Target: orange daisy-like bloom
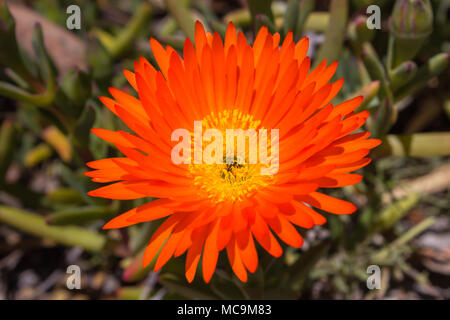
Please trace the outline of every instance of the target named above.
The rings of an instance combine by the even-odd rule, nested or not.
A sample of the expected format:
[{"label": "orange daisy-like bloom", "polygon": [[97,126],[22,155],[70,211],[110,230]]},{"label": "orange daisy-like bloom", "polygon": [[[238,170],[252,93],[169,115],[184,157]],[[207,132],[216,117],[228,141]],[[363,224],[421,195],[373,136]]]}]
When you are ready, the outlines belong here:
[{"label": "orange daisy-like bloom", "polygon": [[[172,256],[177,257],[186,252],[186,278],[192,282],[201,257],[203,278],[208,283],[214,272],[220,251],[226,249],[232,269],[241,281],[247,281],[247,271],[254,273],[259,262],[254,240],[275,258],[281,256],[282,248],[274,234],[285,243],[296,248],[302,246],[302,238],[294,226],[308,228],[325,223],[326,219],[313,208],[336,214],[349,214],[357,210],[353,204],[318,192],[318,188],[332,188],[352,185],[361,181],[362,176],[351,172],[367,165],[371,160],[365,156],[381,141],[369,138],[369,132],[353,133],[364,124],[369,112],[353,113],[364,98],[358,97],[334,106],[330,102],[342,87],[343,79],[328,83],[337,69],[337,61],[327,65],[325,60],[311,71],[307,37],[295,43],[291,31],[280,46],[280,34],[269,34],[266,27],[260,28],[253,45],[249,45],[243,33],[237,32],[232,23],[228,25],[224,42],[217,33],[206,32],[201,24],[196,23],[195,47],[189,39],[185,41],[182,58],[170,47],[165,48],[152,38],[149,43],[161,71],[156,70],[146,59],[140,58],[135,64],[135,72],[124,71],[125,76],[138,94],[138,99],[113,87],[109,90],[114,99],[101,96],[101,101],[115,114],[121,118],[135,134],[99,129],[92,130],[95,135],[114,144],[125,156],[94,161],[86,164],[95,170],[86,173],[94,182],[116,182],[88,193],[92,196],[115,199],[159,198],[122,214],[107,223],[104,228],[120,228],[146,221],[166,218],[153,235],[145,251],[143,265],[147,265],[156,257],[155,270],[159,270]],[[260,170],[263,165],[255,163],[174,164],[171,154],[178,141],[172,141],[172,133],[179,128],[186,128],[194,136],[194,121],[200,121],[203,129],[214,128],[222,132],[228,129],[279,129],[279,167],[274,175],[263,175]]]}]

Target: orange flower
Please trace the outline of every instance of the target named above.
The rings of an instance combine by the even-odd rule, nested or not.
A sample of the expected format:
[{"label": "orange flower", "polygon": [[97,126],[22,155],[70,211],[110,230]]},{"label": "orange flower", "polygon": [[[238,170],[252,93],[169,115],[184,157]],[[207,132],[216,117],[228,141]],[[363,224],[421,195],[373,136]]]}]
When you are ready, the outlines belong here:
[{"label": "orange flower", "polygon": [[[269,35],[266,27],[261,28],[252,46],[248,44],[243,32],[237,32],[232,23],[228,25],[224,42],[217,33],[205,32],[202,24],[196,23],[195,48],[190,40],[186,39],[182,58],[170,47],[165,48],[152,38],[150,43],[160,71],[156,70],[147,60],[141,57],[135,64],[135,72],[124,71],[125,76],[138,94],[138,99],[113,87],[109,90],[114,99],[101,96],[101,101],[115,114],[121,118],[135,134],[99,129],[92,130],[95,135],[114,144],[125,156],[94,161],[86,164],[95,170],[86,173],[93,181],[106,183],[120,181],[90,192],[91,196],[113,199],[136,199],[146,197],[159,198],[122,214],[105,225],[106,229],[124,227],[142,222],[166,218],[153,235],[145,251],[143,265],[147,265],[156,257],[155,270],[159,270],[172,256],[177,257],[186,252],[186,278],[192,282],[201,256],[203,278],[208,283],[214,272],[220,251],[226,249],[232,269],[241,281],[247,281],[247,271],[254,273],[259,262],[254,240],[274,257],[282,256],[282,248],[274,235],[290,246],[301,247],[303,240],[294,226],[308,228],[325,223],[326,219],[312,207],[335,214],[349,214],[357,210],[353,204],[318,192],[318,188],[331,188],[352,185],[361,181],[362,176],[351,172],[367,165],[371,160],[365,156],[381,141],[368,138],[369,132],[352,133],[365,123],[369,112],[353,113],[364,98],[358,97],[334,106],[330,102],[342,87],[343,79],[328,83],[337,69],[337,61],[327,65],[325,60],[311,71],[307,37],[294,44],[292,33],[288,33],[280,47],[280,34]],[[224,134],[227,129],[279,129],[279,142],[270,144],[271,150],[278,148],[279,164],[274,174],[270,175],[260,173],[264,163],[243,163],[235,157],[230,163],[174,163],[171,156],[174,148],[180,141],[172,141],[172,133],[179,128],[188,129],[194,142],[194,121],[201,121],[201,129],[213,128]],[[205,143],[200,150],[207,148]]]}]

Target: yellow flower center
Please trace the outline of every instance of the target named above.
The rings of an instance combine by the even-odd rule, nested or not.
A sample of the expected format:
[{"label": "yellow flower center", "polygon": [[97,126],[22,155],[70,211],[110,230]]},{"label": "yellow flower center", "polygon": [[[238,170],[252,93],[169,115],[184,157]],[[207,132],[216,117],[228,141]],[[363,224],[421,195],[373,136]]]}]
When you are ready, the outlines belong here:
[{"label": "yellow flower center", "polygon": [[[259,189],[269,184],[273,179],[273,175],[261,175],[261,167],[266,167],[266,164],[256,163],[250,163],[249,158],[249,151],[250,141],[246,137],[245,151],[244,155],[237,154],[238,149],[235,141],[234,154],[226,153],[223,157],[223,163],[218,163],[208,164],[204,163],[198,164],[191,164],[189,167],[196,186],[208,194],[208,197],[215,202],[221,202],[225,200],[240,201],[253,195]],[[217,114],[212,113],[204,118],[202,121],[203,132],[208,129],[218,129],[221,133],[225,138],[227,129],[241,129],[245,131],[249,129],[259,129],[260,121],[254,119],[252,115],[244,114],[238,110],[225,110]],[[206,145],[204,142],[201,148],[205,149]],[[226,148],[224,138],[224,151]]]}]

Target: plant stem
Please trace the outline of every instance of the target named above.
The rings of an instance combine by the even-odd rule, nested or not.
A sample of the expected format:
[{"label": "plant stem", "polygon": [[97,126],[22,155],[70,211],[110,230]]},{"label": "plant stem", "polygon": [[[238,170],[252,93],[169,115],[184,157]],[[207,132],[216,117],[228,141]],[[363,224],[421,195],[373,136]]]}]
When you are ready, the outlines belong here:
[{"label": "plant stem", "polygon": [[377,156],[392,156],[425,157],[450,156],[450,132],[441,132],[439,133],[419,133],[408,135],[387,135],[381,145],[374,150],[374,154]]},{"label": "plant stem", "polygon": [[142,29],[149,20],[152,11],[150,5],[144,1],[139,7],[124,30],[121,32],[112,44],[110,48],[111,55],[115,58],[119,57],[129,46],[132,41],[135,40],[136,36]]},{"label": "plant stem", "polygon": [[7,224],[27,233],[40,237],[52,240],[60,244],[72,247],[80,247],[92,252],[99,252],[103,250],[107,242],[105,236],[82,228],[70,226],[61,227],[59,226],[50,226],[46,224],[44,217],[39,215],[18,209],[0,205],[0,222]]},{"label": "plant stem", "polygon": [[315,65],[318,65],[323,59],[327,59],[327,62],[332,62],[338,59],[339,57],[342,46],[346,32],[347,21],[348,11],[348,0],[332,0],[330,7],[330,20],[327,29],[325,33],[325,40],[318,52],[315,61]]},{"label": "plant stem", "polygon": [[165,0],[166,5],[168,10],[176,20],[180,28],[185,34],[188,37],[193,41],[195,37],[195,22],[188,8],[177,0]]}]

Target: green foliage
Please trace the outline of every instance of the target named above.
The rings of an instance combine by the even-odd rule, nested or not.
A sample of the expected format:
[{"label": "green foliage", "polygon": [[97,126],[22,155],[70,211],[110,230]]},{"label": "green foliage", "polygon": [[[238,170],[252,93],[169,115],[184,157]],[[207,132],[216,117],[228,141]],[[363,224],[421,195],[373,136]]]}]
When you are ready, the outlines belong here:
[{"label": "green foliage", "polygon": [[[213,299],[291,299],[311,296],[315,282],[325,281],[335,297],[348,297],[365,283],[367,265],[376,262],[396,274],[412,274],[408,258],[415,252],[411,240],[435,223],[433,215],[441,214],[449,205],[447,195],[416,225],[405,228],[403,222],[412,209],[425,206],[426,194],[408,192],[400,199],[385,199],[390,190],[404,181],[396,178],[396,172],[404,166],[413,168],[413,178],[419,175],[414,169],[417,158],[424,159],[428,171],[443,163],[450,154],[450,131],[439,123],[449,120],[449,43],[450,25],[443,13],[446,1],[375,1],[384,11],[393,13],[383,18],[386,29],[368,30],[366,24],[365,8],[374,1],[352,0],[313,1],[309,0],[247,0],[247,6],[239,7],[230,6],[220,12],[207,1],[122,1],[116,16],[106,9],[111,1],[81,1],[84,28],[73,33],[79,39],[87,39],[83,44],[87,55],[66,71],[60,66],[56,52],[46,40],[47,35],[40,24],[34,26],[31,45],[16,37],[16,22],[6,4],[0,0],[0,64],[3,70],[0,77],[0,195],[5,194],[15,200],[0,206],[0,222],[22,232],[68,247],[79,247],[95,255],[101,252],[107,263],[93,262],[95,268],[120,264],[124,286],[116,293],[119,299],[137,299],[154,295],[156,290],[145,291],[145,282],[157,258],[146,268],[141,267],[144,248],[159,222],[148,223],[125,229],[120,234],[101,230],[102,223],[150,199],[131,201],[111,201],[90,197],[86,193],[98,186],[84,175],[87,161],[108,157],[120,157],[121,153],[90,133],[93,127],[127,131],[126,127],[98,102],[97,96],[108,96],[108,86],[129,87],[120,69],[132,69],[133,62],[143,55],[158,69],[148,45],[150,35],[182,53],[185,37],[194,39],[195,21],[200,19],[210,31],[217,31],[224,38],[227,23],[231,21],[251,39],[260,26],[267,26],[271,33],[280,32],[281,43],[291,30],[296,41],[308,33],[312,40],[323,34],[323,40],[314,51],[313,63],[340,61],[333,81],[342,76],[346,79],[341,93],[332,104],[361,95],[366,98],[357,111],[369,110],[371,114],[365,128],[384,142],[372,154],[375,164],[364,169],[364,180],[355,186],[328,192],[358,203],[360,212],[351,216],[328,216],[327,228],[331,233],[309,241],[306,249],[284,248],[284,258],[274,259],[261,250],[259,267],[246,284],[239,283],[223,256],[219,260],[219,268],[208,285],[197,279],[190,285],[184,279],[184,259],[172,259],[159,274],[158,285],[169,290],[168,298]],[[425,123],[426,132],[404,132],[404,127],[411,121],[409,109],[431,99],[438,105],[438,115]],[[42,13],[70,37],[59,11],[65,8],[61,2],[53,1],[54,5],[36,0],[31,8]],[[33,176],[44,173],[54,181],[51,188],[31,189]],[[443,118],[435,127],[429,124],[438,118]],[[122,248],[116,243],[119,237],[125,243]]]}]

